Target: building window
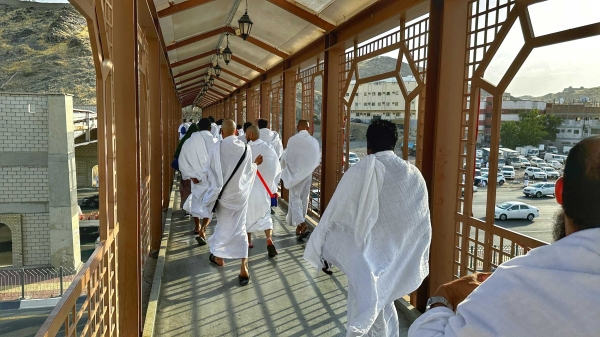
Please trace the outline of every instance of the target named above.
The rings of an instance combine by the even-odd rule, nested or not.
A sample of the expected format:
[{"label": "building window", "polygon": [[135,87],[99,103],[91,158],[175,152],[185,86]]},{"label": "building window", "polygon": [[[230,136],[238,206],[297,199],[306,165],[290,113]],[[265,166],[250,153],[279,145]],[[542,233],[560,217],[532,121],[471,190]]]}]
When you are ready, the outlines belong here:
[{"label": "building window", "polygon": [[[390,106],[390,102],[386,102],[386,106]],[[389,94],[389,93],[388,92],[388,94]]]},{"label": "building window", "polygon": [[347,97],[351,94],[348,93],[347,92],[345,96]]},{"label": "building window", "polygon": [[390,92],[387,92],[387,95],[390,95]]},{"label": "building window", "polygon": [[368,93],[366,92],[365,91],[364,96],[367,96]]},{"label": "building window", "polygon": [[369,117],[370,117],[370,113],[366,113],[366,116]]},{"label": "building window", "polygon": [[567,129],[567,133],[572,133],[572,129]]},{"label": "building window", "polygon": [[364,102],[366,103],[363,103],[363,106],[367,106],[368,103]]},{"label": "building window", "polygon": [[374,92],[372,92],[372,95],[375,96],[377,94]]},{"label": "building window", "polygon": [[359,105],[359,103],[355,103],[355,107],[358,107]]},{"label": "building window", "polygon": [[385,116],[390,117],[390,113],[386,113]]},{"label": "building window", "polygon": [[580,134],[580,130],[574,130],[573,133],[576,134]]},{"label": "building window", "polygon": [[358,97],[359,96],[358,93],[355,93],[355,97]]},{"label": "building window", "polygon": [[374,101],[372,104],[371,102],[371,106],[375,106],[375,105]]},{"label": "building window", "polygon": [[381,102],[378,102],[377,105],[380,106],[381,106]]},{"label": "building window", "polygon": [[381,92],[378,92],[378,96],[381,96]]}]

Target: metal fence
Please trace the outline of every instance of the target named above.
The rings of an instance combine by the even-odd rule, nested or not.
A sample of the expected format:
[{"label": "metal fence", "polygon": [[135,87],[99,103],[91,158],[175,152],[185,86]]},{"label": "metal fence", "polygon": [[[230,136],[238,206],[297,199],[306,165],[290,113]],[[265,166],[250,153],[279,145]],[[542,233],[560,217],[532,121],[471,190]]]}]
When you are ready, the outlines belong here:
[{"label": "metal fence", "polygon": [[51,267],[26,267],[24,268],[0,269],[0,301],[10,301],[22,299],[39,299],[57,297],[61,296],[70,285],[76,275],[78,270],[74,268],[61,267],[57,268]]}]

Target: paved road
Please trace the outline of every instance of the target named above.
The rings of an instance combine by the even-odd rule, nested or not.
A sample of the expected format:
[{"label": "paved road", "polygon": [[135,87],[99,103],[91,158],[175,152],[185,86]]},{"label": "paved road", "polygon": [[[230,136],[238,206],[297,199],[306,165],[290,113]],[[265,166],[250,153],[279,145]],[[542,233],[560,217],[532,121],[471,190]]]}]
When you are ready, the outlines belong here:
[{"label": "paved road", "polygon": [[[531,222],[526,220],[511,220],[503,221],[495,220],[497,225],[546,242],[552,242],[551,231],[553,218],[555,213],[560,207],[556,202],[554,197],[531,198],[525,197],[522,193],[522,187],[508,186],[506,186],[497,189],[496,198],[496,204],[509,201],[516,201],[523,202],[536,207],[540,209],[540,217]],[[474,195],[473,206],[473,213],[475,217],[485,219],[485,211],[487,203],[487,188],[480,187]]]},{"label": "paved road", "polygon": [[14,309],[0,310],[0,336],[15,337],[20,337],[35,336],[40,327],[44,322],[53,308],[43,308],[39,309]]}]

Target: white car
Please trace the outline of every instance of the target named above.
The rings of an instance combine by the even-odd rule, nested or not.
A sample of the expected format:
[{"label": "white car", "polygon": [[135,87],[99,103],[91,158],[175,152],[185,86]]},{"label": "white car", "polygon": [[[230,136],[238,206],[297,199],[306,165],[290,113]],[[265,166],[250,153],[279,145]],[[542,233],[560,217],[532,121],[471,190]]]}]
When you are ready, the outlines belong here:
[{"label": "white car", "polygon": [[521,166],[522,167],[527,167],[531,166],[531,163],[524,157],[519,157],[518,160],[520,160]]},{"label": "white car", "polygon": [[488,174],[489,172],[489,168],[481,168],[481,174]]},{"label": "white car", "polygon": [[360,159],[357,154],[353,152],[349,152],[349,166],[352,166],[356,164],[360,161]]},{"label": "white car", "polygon": [[505,202],[495,206],[495,218],[503,221],[509,219],[526,219],[532,222],[534,218],[539,217],[539,209],[533,206],[520,202]]},{"label": "white car", "polygon": [[554,195],[555,191],[555,183],[551,183],[547,182],[548,183],[537,183],[529,186],[523,189],[523,194],[528,197],[533,196],[539,198],[543,196],[552,195]]},{"label": "white car", "polygon": [[[474,185],[473,188],[473,193],[476,193],[477,191],[477,186]],[[464,198],[464,186],[462,189],[462,195]]]},{"label": "white car", "polygon": [[483,154],[483,151],[481,150],[476,150],[476,158],[482,158]]},{"label": "white car", "polygon": [[536,167],[527,167],[524,173],[524,177],[526,178],[533,179],[542,179],[547,177],[547,175],[543,169]]},{"label": "white car", "polygon": [[557,160],[551,160],[547,162],[549,165],[556,169],[560,169],[562,168],[562,164]]},{"label": "white car", "polygon": [[[482,172],[482,175],[474,178],[474,185],[479,186],[487,186],[488,184],[488,174],[483,174]],[[505,178],[502,174],[498,173],[497,176],[497,184],[501,186],[506,182]]]},{"label": "white car", "polygon": [[560,173],[555,169],[552,167],[543,167],[543,169],[545,172],[547,176],[547,178],[552,178],[557,179],[560,177]]},{"label": "white car", "polygon": [[515,177],[515,170],[513,166],[511,166],[505,165],[501,170],[501,174],[507,179],[514,179]]},{"label": "white car", "polygon": [[539,158],[535,157],[531,159],[530,162],[532,166],[540,166],[541,163],[545,163],[544,160],[543,160]]}]

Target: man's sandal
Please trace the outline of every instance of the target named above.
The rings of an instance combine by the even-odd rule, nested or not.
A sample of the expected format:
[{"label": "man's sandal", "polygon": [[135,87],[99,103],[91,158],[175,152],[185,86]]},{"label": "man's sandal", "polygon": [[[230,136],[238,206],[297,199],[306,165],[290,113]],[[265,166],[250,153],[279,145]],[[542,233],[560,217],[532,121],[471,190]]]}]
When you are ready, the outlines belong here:
[{"label": "man's sandal", "polygon": [[224,266],[222,265],[217,263],[216,261],[216,257],[212,254],[210,254],[209,259],[210,262],[218,266]]},{"label": "man's sandal", "polygon": [[239,282],[241,286],[245,286],[249,284],[250,278],[250,276],[246,277],[247,278],[240,276],[242,275],[238,275]]},{"label": "man's sandal", "polygon": [[274,245],[273,244],[267,245],[268,255],[270,257],[274,257],[279,254],[278,253]]},{"label": "man's sandal", "polygon": [[311,233],[311,231],[307,230],[306,229],[303,233],[302,232],[298,238],[298,241],[301,241],[308,237]]},{"label": "man's sandal", "polygon": [[196,236],[196,240],[200,246],[203,246],[207,244],[206,240],[203,238],[198,236],[197,238]]}]

